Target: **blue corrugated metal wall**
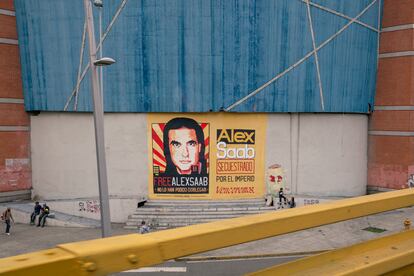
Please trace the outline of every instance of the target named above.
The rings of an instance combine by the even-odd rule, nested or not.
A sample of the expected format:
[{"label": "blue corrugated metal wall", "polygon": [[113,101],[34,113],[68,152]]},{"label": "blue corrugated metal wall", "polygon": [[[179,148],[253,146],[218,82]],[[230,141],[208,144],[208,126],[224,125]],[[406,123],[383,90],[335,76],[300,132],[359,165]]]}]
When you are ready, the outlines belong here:
[{"label": "blue corrugated metal wall", "polygon": [[[317,52],[317,57],[308,54],[313,50],[312,40],[306,2],[298,0],[129,0],[104,43],[104,55],[116,59],[117,63],[104,69],[104,94],[105,110],[111,112],[206,112],[224,109],[241,112],[368,112],[368,105],[373,106],[376,77],[379,9],[381,5],[380,0],[311,0],[310,11],[316,47],[323,45]],[[26,110],[62,111],[76,83],[84,18],[83,1],[51,0],[15,0],[24,87]],[[91,111],[90,81],[88,73],[81,85],[79,97],[78,111]],[[105,0],[103,11],[103,29],[107,26],[120,4],[120,0]],[[283,72],[285,72],[262,90],[251,93]],[[317,60],[319,64],[321,82],[318,83]],[[347,24],[358,15],[358,22]],[[83,59],[87,59],[88,45]],[[73,110],[73,100],[68,110]],[[95,31],[99,27],[95,19]],[[328,43],[324,42],[333,37]]]}]

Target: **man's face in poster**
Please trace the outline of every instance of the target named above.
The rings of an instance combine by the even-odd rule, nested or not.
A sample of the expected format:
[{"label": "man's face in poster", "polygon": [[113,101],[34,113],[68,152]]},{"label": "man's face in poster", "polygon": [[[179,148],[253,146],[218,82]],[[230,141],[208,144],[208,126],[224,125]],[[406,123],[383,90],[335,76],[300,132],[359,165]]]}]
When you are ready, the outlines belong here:
[{"label": "man's face in poster", "polygon": [[192,170],[192,166],[199,166],[199,156],[201,149],[201,145],[197,139],[196,131],[193,129],[183,128],[169,130],[168,134],[169,148],[173,164],[175,165],[179,174],[191,174]]}]

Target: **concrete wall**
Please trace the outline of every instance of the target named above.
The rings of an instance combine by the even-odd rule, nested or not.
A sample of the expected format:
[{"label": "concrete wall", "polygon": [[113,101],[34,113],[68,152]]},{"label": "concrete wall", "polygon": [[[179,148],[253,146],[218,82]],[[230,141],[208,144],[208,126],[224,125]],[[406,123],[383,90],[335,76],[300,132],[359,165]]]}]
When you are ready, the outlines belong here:
[{"label": "concrete wall", "polygon": [[[362,195],[366,192],[367,150],[367,115],[303,114],[273,114],[268,116],[266,151],[266,165],[279,164],[286,170],[287,185],[293,194],[318,197],[342,197]],[[93,118],[91,114],[59,113],[42,113],[31,117],[31,130],[33,177],[33,196],[45,200],[54,200],[55,210],[97,219],[99,215],[91,211],[80,211],[79,202],[84,202],[85,207],[88,200],[97,200],[98,190],[94,141]],[[136,203],[148,194],[148,176],[147,123],[145,114],[105,114],[105,133],[112,220],[121,223],[135,209]]]},{"label": "concrete wall", "polygon": [[314,114],[275,114],[269,115],[266,151],[266,165],[279,164],[285,169],[288,189],[294,194],[299,195],[345,197],[363,195],[366,191],[367,165],[367,136],[368,120],[366,115]]},{"label": "concrete wall", "polygon": [[[98,191],[93,119],[92,114],[41,113],[40,115],[31,117],[31,122],[33,126],[31,133],[33,169],[33,195],[46,199],[61,199],[97,197]],[[105,135],[109,188],[110,194],[115,197],[136,197],[147,194],[147,166],[146,115],[122,114],[110,114],[105,116]]]}]

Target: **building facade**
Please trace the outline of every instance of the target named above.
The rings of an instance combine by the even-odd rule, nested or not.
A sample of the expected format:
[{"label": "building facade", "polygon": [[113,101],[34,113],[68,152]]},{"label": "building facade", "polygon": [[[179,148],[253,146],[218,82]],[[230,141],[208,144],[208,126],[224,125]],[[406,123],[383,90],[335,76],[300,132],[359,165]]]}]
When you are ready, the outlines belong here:
[{"label": "building facade", "polygon": [[[95,9],[95,30],[101,26],[105,37],[102,53],[117,60],[116,64],[104,69],[103,80],[105,114],[105,133],[110,197],[113,220],[121,222],[135,209],[136,203],[144,198],[218,200],[262,197],[280,187],[292,195],[315,202],[320,199],[364,195],[367,189],[402,188],[412,169],[413,161],[409,151],[413,145],[410,95],[409,75],[403,72],[405,83],[393,68],[410,69],[412,41],[405,36],[412,33],[411,18],[397,11],[407,11],[413,4],[408,1],[309,1],[191,1],[130,1],[105,1],[103,10]],[[98,217],[97,213],[79,206],[96,206],[98,192],[89,73],[83,69],[88,65],[87,42],[83,39],[84,17],[82,1],[31,1],[15,0],[25,110],[30,114],[31,176],[33,197],[54,201],[56,208],[84,216]],[[198,124],[185,150],[177,149],[183,141],[171,138],[175,130],[168,130],[171,122],[183,122],[190,118]],[[106,28],[117,13],[112,29]],[[398,157],[404,148],[407,157]],[[178,152],[187,159],[179,161]],[[380,40],[381,18],[383,31]],[[167,168],[174,165],[174,172]]]}]

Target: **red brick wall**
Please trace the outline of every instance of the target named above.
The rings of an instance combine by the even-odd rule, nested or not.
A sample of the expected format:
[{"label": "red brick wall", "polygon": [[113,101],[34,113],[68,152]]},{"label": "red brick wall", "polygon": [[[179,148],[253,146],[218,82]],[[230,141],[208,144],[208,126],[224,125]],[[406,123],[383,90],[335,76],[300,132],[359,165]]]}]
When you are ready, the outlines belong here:
[{"label": "red brick wall", "polygon": [[16,98],[23,99],[21,76],[21,72],[18,45],[0,44],[0,98]]},{"label": "red brick wall", "polygon": [[[21,72],[18,45],[5,43],[0,43],[0,192],[30,189],[31,185],[30,146],[29,117],[24,109],[21,76]],[[0,38],[17,39],[16,22],[15,17],[11,15],[0,15]],[[0,0],[0,9],[10,10],[14,10],[12,0]]]},{"label": "red brick wall", "polygon": [[382,28],[401,25],[409,24],[413,23],[413,10],[414,0],[384,0],[383,11]]},{"label": "red brick wall", "polygon": [[8,104],[2,103],[4,104],[0,104],[0,114],[7,114],[7,116],[0,116],[0,126],[28,126],[29,124],[29,118],[27,114],[24,110],[24,105],[22,104]]},{"label": "red brick wall", "polygon": [[369,138],[369,166],[368,183],[375,187],[395,189],[399,189],[406,187],[406,183],[408,179],[409,168],[414,162],[414,137],[377,136],[371,135]]},{"label": "red brick wall", "polygon": [[16,22],[15,18],[14,16],[2,15],[0,13],[0,22],[2,22],[2,24],[0,30],[0,37],[2,38],[17,39]]},{"label": "red brick wall", "polygon": [[22,132],[13,131],[8,132],[0,131],[0,145],[2,145],[0,153],[0,192],[18,190],[22,190],[31,188],[31,179],[30,160],[28,155],[29,149],[29,139],[30,135],[28,131]]},{"label": "red brick wall", "polygon": [[14,10],[13,0],[1,0],[0,3],[0,9],[11,10],[15,11]]},{"label": "red brick wall", "polygon": [[375,101],[375,105],[380,106],[409,105],[414,103],[414,95],[410,92],[413,88],[413,77],[412,79],[414,57],[397,57],[393,58],[380,58],[378,66],[377,84],[377,88]]},{"label": "red brick wall", "polygon": [[[410,30],[399,30],[401,31],[386,32],[382,33],[380,37],[380,52],[383,53],[395,52],[406,51],[413,49],[413,32]],[[396,44],[395,41],[399,41]]]},{"label": "red brick wall", "polygon": [[[394,131],[399,131],[410,132],[414,131],[414,111],[386,111],[378,110],[373,113],[371,119],[370,130],[379,131],[383,130]],[[414,153],[411,154],[414,155]]]},{"label": "red brick wall", "polygon": [[[406,187],[409,175],[414,173],[414,110],[410,110],[414,107],[414,55],[392,57],[380,56],[378,68],[377,88],[374,111],[370,119],[368,166],[368,188],[375,188],[400,189]],[[414,23],[414,0],[384,0],[382,28],[395,27]],[[390,31],[386,29],[381,33],[380,42],[380,54],[395,54],[399,56],[399,52],[414,51],[414,29],[407,27],[402,30]]]}]

